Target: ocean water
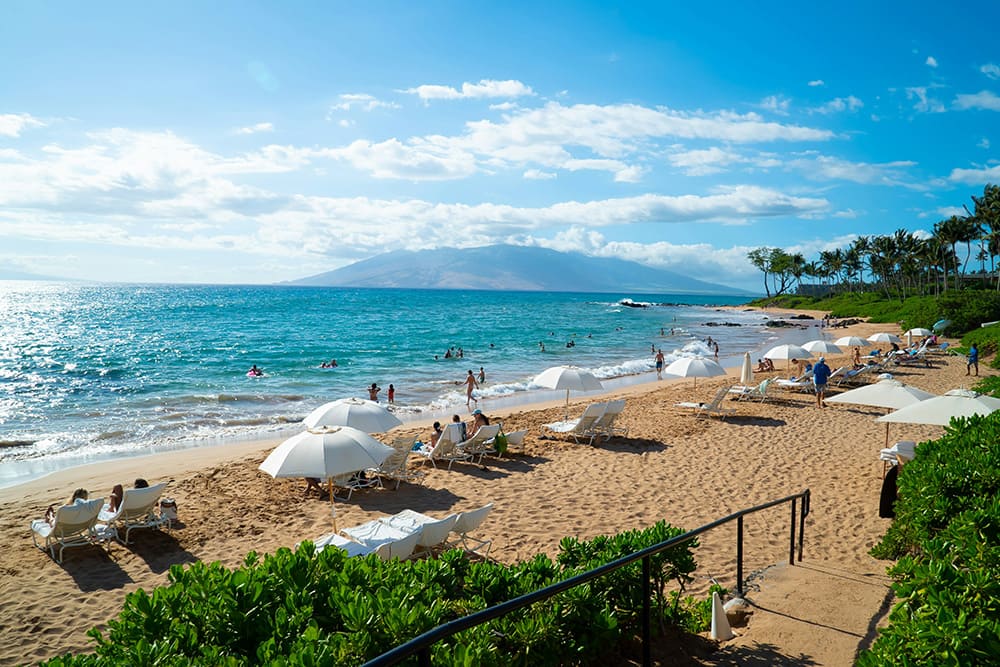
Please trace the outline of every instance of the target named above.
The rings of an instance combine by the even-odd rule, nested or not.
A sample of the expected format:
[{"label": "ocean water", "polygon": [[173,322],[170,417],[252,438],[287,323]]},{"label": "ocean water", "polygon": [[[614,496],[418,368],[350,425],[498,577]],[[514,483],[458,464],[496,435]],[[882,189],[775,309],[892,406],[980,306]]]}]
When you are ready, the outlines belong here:
[{"label": "ocean water", "polygon": [[[650,374],[654,367],[653,347],[662,348],[668,362],[681,355],[710,354],[704,339],[715,337],[724,360],[761,347],[774,336],[759,313],[714,310],[711,305],[742,304],[744,297],[367,289],[270,286],[105,285],[0,281],[0,484],[8,485],[57,469],[109,457],[296,432],[296,423],[321,403],[350,396],[365,397],[372,381],[381,386],[383,403],[390,383],[396,388],[395,412],[405,421],[466,411],[463,381],[467,370],[485,369],[487,382],[476,394],[482,408],[556,397],[530,382],[544,368],[562,364],[586,367],[611,384]],[[265,376],[252,379],[245,373],[255,363]],[[444,359],[449,348],[462,349],[463,358]],[[338,360],[335,369],[319,368],[322,361]],[[628,307],[621,302],[632,299],[649,307]]]}]

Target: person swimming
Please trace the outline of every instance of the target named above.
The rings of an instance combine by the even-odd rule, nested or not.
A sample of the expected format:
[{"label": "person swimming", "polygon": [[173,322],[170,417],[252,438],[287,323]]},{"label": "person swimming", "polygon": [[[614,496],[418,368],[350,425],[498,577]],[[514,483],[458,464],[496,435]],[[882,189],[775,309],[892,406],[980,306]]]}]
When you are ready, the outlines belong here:
[{"label": "person swimming", "polygon": [[263,376],[263,371],[254,364],[251,368],[247,373],[248,376],[257,377]]}]

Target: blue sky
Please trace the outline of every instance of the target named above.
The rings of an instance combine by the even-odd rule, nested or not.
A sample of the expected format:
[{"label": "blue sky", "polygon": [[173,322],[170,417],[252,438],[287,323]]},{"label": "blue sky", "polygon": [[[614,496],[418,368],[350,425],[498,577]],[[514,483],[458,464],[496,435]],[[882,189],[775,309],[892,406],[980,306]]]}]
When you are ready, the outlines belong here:
[{"label": "blue sky", "polygon": [[856,235],[928,230],[1000,179],[1000,53],[993,32],[1000,19],[998,3],[822,3],[760,10],[759,3],[496,3],[6,2],[0,27],[0,268],[76,278],[115,281],[258,283],[299,278],[392,250],[514,243],[628,259],[735,286],[760,282],[745,253],[763,244],[812,256],[820,250],[845,246]]}]

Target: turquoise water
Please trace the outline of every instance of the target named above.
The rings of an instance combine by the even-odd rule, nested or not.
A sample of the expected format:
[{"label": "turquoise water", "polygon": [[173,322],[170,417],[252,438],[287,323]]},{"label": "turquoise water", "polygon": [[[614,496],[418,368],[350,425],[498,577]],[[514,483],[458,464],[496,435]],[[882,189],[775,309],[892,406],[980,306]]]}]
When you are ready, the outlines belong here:
[{"label": "turquoise water", "polygon": [[[365,397],[372,381],[382,387],[383,402],[390,382],[396,387],[396,413],[405,420],[466,410],[462,382],[467,370],[484,367],[488,382],[476,393],[484,409],[527,398],[551,399],[530,381],[546,367],[565,364],[589,368],[603,379],[630,377],[653,370],[652,346],[662,347],[668,362],[679,355],[706,354],[705,337],[718,339],[723,357],[758,348],[771,337],[760,314],[717,310],[696,304],[739,304],[745,297],[363,289],[266,286],[90,285],[60,283],[0,282],[0,483],[7,484],[54,469],[96,459],[235,438],[296,432],[294,424],[323,402],[350,396]],[[254,363],[265,371],[262,378],[248,378],[245,372]],[[464,359],[443,359],[450,347],[463,349]],[[645,308],[626,307],[619,302],[630,298],[651,304]],[[320,369],[320,362],[336,358],[337,369]],[[743,326],[705,326],[710,322],[738,323]]]}]

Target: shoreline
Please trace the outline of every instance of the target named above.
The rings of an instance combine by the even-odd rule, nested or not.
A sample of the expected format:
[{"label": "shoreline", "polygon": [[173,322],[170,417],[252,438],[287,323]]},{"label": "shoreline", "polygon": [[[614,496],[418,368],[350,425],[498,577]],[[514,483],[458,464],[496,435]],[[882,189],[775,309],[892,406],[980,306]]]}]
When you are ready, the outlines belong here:
[{"label": "shoreline", "polygon": [[[159,446],[157,451],[116,452],[103,454],[90,454],[80,453],[72,457],[73,462],[66,466],[47,464],[44,457],[13,461],[6,464],[10,470],[27,468],[32,471],[13,479],[0,479],[0,499],[6,490],[19,488],[61,473],[96,466],[116,466],[128,460],[172,455],[187,456],[196,451],[242,447],[252,449],[256,447],[272,448],[301,430],[299,421],[241,435],[206,439],[192,438],[165,446]],[[490,415],[505,416],[517,410],[541,410],[564,404],[564,392],[540,389],[480,400],[477,405]],[[571,405],[581,400],[602,398],[616,392],[630,392],[630,388],[656,384],[655,370],[603,379],[604,389],[593,392],[575,392],[571,394]],[[425,411],[421,413],[403,412],[396,414],[404,423],[393,432],[413,428],[430,429],[433,422],[450,419],[452,414],[461,414],[464,419],[469,411],[458,405],[451,408]],[[769,348],[779,344],[802,342],[807,339],[806,332],[817,323],[807,320],[805,329],[795,327],[765,328],[772,336],[757,348],[749,350],[754,360]],[[718,362],[730,373],[738,375],[743,356],[739,355],[723,355]],[[745,306],[705,306],[714,310],[772,312],[767,309]],[[782,309],[786,312],[814,314],[821,311],[792,311]],[[671,382],[677,379],[664,376],[663,382]]]}]

